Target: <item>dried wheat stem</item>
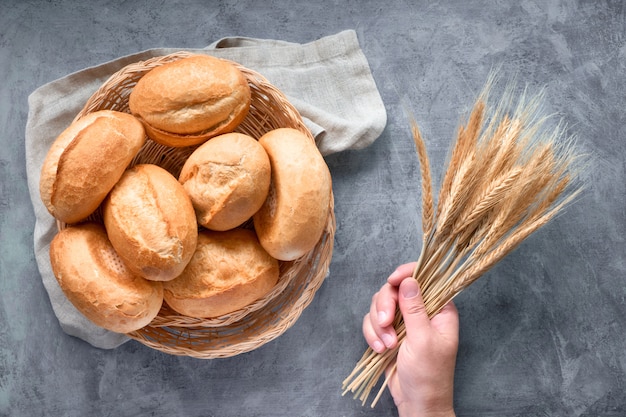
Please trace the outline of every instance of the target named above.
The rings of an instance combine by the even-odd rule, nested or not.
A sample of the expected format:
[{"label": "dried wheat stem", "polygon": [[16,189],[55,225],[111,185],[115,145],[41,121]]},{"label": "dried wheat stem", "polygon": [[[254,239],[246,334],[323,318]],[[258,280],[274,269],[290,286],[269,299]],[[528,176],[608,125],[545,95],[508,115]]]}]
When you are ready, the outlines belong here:
[{"label": "dried wheat stem", "polygon": [[387,371],[387,375],[380,388],[379,391],[372,402],[371,407],[373,409],[382,395],[389,382],[389,381],[393,376],[397,369],[397,363],[394,362],[391,366],[391,368]]}]

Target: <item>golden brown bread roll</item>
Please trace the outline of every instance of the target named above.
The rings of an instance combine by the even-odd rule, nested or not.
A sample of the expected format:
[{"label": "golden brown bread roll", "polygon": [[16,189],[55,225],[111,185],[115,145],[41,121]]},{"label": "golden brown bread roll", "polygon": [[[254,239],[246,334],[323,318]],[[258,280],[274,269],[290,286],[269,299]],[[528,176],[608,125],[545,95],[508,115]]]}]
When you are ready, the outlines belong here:
[{"label": "golden brown bread roll", "polygon": [[330,172],[321,154],[313,141],[300,131],[290,128],[280,128],[267,133],[259,139],[259,143],[264,147],[270,158],[272,177],[269,194],[263,206],[253,217],[254,225],[261,244],[270,255],[279,260],[286,261],[295,260],[310,251],[320,239],[327,221],[332,187]]},{"label": "golden brown bread roll", "polygon": [[279,280],[279,262],[270,256],[260,245],[253,230],[239,228],[222,232],[204,230],[199,233],[197,249],[192,259],[182,274],[174,280],[164,283],[164,298],[170,307],[181,314],[192,317],[203,318],[218,317],[238,310],[261,298],[269,292]]},{"label": "golden brown bread roll", "polygon": [[195,210],[199,224],[211,230],[223,231],[235,228],[245,222],[261,207],[267,196],[270,183],[271,171],[269,159],[263,147],[252,137],[238,133],[229,133],[215,137],[203,144],[190,155],[181,170],[179,180],[190,197]]},{"label": "golden brown bread roll", "polygon": [[145,142],[146,136],[142,124],[130,114],[106,110],[101,110],[87,115],[74,122],[59,135],[49,150],[43,164],[40,179],[40,194],[42,201],[50,213],[56,218],[67,223],[73,223],[84,219],[94,212],[101,203]]},{"label": "golden brown bread roll", "polygon": [[191,201],[181,185],[172,174],[157,165],[147,164],[139,164],[127,170],[114,187],[105,201],[103,212],[104,223],[111,243],[130,270],[149,280],[162,281],[171,280],[181,273],[191,258],[195,249],[197,240],[197,223]]},{"label": "golden brown bread roll", "polygon": [[179,147],[199,144],[214,136],[232,131],[247,115],[251,101],[251,92],[247,80],[241,71],[230,61],[206,55],[195,55],[156,67],[144,75],[132,90],[129,99],[130,112],[143,122],[149,136],[154,140],[165,145]]},{"label": "golden brown bread roll", "polygon": [[68,299],[83,315],[95,324],[113,332],[126,333],[139,329],[149,324],[158,313],[161,307],[163,299],[162,283],[148,281],[132,273],[118,256],[108,239],[104,227],[96,223],[84,223],[68,227],[60,231],[53,239],[50,246],[50,258],[53,272],[61,288]]}]

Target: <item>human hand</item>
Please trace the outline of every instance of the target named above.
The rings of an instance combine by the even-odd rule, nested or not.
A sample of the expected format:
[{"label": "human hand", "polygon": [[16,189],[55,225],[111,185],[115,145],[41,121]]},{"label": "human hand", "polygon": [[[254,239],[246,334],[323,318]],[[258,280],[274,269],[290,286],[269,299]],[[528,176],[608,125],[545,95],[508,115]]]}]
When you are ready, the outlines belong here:
[{"label": "human hand", "polygon": [[440,312],[431,319],[427,315],[419,287],[416,281],[411,278],[416,263],[400,265],[389,277],[386,284],[373,296],[370,311],[363,319],[363,334],[370,347],[379,354],[398,345],[398,339],[393,323],[397,305],[402,314],[406,329],[406,336],[398,351],[395,372],[388,368],[387,372],[393,372],[388,383],[388,387],[401,417],[416,416],[454,416],[453,403],[453,387],[459,328],[458,312],[453,302],[449,302]]}]

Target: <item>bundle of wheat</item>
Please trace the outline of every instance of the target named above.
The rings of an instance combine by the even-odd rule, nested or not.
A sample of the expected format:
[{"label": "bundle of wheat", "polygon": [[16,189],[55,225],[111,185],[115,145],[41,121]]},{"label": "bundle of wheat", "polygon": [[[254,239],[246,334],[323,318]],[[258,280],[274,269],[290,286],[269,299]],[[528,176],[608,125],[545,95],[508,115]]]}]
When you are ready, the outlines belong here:
[{"label": "bundle of wheat", "polygon": [[[430,166],[425,144],[415,121],[411,126],[420,165],[422,188],[422,217],[423,239],[421,250],[413,275],[420,285],[427,312],[431,317],[437,314],[449,301],[474,282],[531,234],[552,219],[579,194],[581,187],[575,186],[574,162],[579,158],[574,152],[573,139],[566,135],[562,124],[551,125],[548,121],[553,118],[541,115],[542,92],[530,98],[525,91],[514,106],[515,87],[511,83],[495,106],[488,108],[489,96],[496,78],[492,76],[475,103],[466,124],[459,128],[446,172],[435,204],[431,179]],[[399,342],[397,346],[380,354],[369,348],[343,383],[344,395],[349,391],[364,404],[383,373],[387,372],[387,376],[372,404],[374,408],[395,369],[395,361],[398,350],[405,336],[404,322],[398,311],[394,324]]]}]

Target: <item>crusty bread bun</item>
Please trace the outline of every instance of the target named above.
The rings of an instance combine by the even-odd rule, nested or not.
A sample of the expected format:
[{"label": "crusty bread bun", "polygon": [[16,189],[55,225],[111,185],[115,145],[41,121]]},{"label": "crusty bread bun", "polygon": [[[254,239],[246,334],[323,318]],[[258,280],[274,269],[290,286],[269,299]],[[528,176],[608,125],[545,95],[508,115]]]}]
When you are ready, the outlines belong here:
[{"label": "crusty bread bun", "polygon": [[190,197],[196,213],[198,223],[211,230],[222,231],[232,229],[244,223],[263,205],[268,193],[271,175],[270,161],[263,147],[252,137],[239,133],[229,133],[215,137],[198,147],[188,158],[182,168],[178,179]]},{"label": "crusty bread bun", "polygon": [[87,115],[74,122],[61,133],[52,144],[42,166],[40,180],[40,194],[42,201],[50,213],[56,218],[66,223],[73,223],[84,219],[94,212],[120,177],[146,140],[146,135],[142,124],[130,114],[107,110],[101,110]]},{"label": "crusty bread bun", "polygon": [[101,224],[88,222],[63,229],[54,237],[50,245],[50,258],[53,272],[61,288],[68,299],[83,315],[95,324],[112,332],[127,333],[139,329],[149,324],[158,313],[163,301],[162,283],[148,281],[132,273],[121,260],[108,240],[105,229]]},{"label": "crusty bread bun", "polygon": [[196,247],[198,228],[191,201],[181,185],[172,174],[157,165],[149,164],[138,164],[126,171],[111,191],[104,203],[103,216],[105,227],[112,244],[131,271],[149,280],[162,281],[171,280],[181,273],[191,258]]},{"label": "crusty bread bun", "polygon": [[251,101],[251,92],[247,80],[241,71],[230,61],[206,55],[195,55],[159,66],[151,70],[140,79],[132,90],[129,99],[130,112],[143,122],[148,135],[157,142],[170,146],[179,147],[199,144],[216,135],[233,131],[248,113]]},{"label": "crusty bread bun", "polygon": [[320,239],[327,221],[332,188],[330,172],[321,154],[313,141],[300,131],[290,128],[280,128],[271,131],[262,136],[259,141],[269,155],[272,173],[271,184],[267,199],[259,211],[253,216],[255,229],[262,245],[270,255],[279,260],[286,261],[295,260],[310,251]]},{"label": "crusty bread bun", "polygon": [[278,281],[279,273],[279,262],[270,256],[260,245],[254,231],[249,229],[238,228],[222,232],[203,230],[199,233],[197,249],[192,259],[182,274],[174,280],[164,283],[164,298],[168,305],[178,313],[192,317],[203,318],[217,317],[239,310],[266,295]]}]

